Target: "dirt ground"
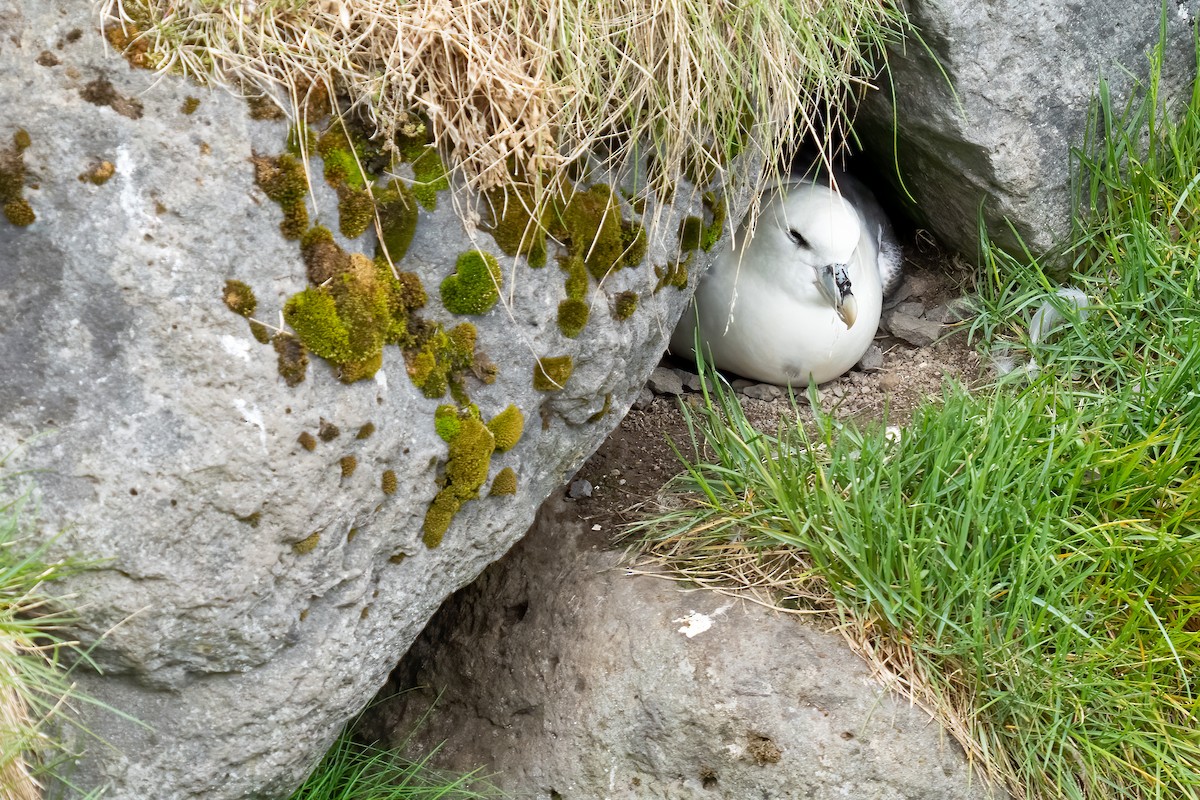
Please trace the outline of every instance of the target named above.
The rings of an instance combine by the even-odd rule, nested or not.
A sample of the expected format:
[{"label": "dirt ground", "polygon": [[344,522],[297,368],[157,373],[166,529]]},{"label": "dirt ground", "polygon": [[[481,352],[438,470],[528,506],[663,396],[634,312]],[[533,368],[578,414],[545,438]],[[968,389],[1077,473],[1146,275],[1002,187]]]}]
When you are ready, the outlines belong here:
[{"label": "dirt ground", "polygon": [[[682,469],[671,442],[686,454],[692,450],[680,403],[699,403],[702,395],[686,390],[680,395],[658,394],[643,408],[634,407],[596,453],[579,470],[573,480],[591,483],[591,496],[580,496],[580,485],[571,493],[570,484],[563,490],[600,539],[610,542],[622,525],[637,520],[640,508],[657,497],[665,483]],[[882,367],[874,371],[855,370],[820,387],[821,407],[839,418],[863,422],[883,420],[886,411],[888,424],[904,424],[924,398],[937,395],[948,376],[969,384],[982,379],[984,370],[977,355],[969,344],[963,326],[943,327],[940,340],[920,348],[880,330],[874,343],[882,350]],[[931,310],[970,292],[969,272],[963,264],[930,247],[910,242],[906,247],[905,282],[885,304],[885,315],[899,303],[918,303]],[[738,397],[750,421],[762,430],[775,431],[779,418],[794,419],[796,412],[787,396],[766,400],[748,396],[742,389]],[[666,357],[661,365],[695,374],[694,364]],[[800,417],[812,419],[807,397],[798,399]]]}]

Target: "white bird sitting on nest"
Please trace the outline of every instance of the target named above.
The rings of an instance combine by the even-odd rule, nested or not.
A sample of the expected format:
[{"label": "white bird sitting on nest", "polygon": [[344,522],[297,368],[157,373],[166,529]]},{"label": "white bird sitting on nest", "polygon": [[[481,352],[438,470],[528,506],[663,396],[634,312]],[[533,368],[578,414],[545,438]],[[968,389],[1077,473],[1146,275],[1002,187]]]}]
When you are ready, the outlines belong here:
[{"label": "white bird sitting on nest", "polygon": [[692,303],[671,336],[671,353],[692,357],[698,318],[700,347],[717,368],[759,381],[796,387],[825,382],[844,374],[863,356],[874,338],[880,320],[883,298],[900,282],[902,254],[889,223],[869,191],[845,175],[837,175],[835,190],[826,176],[790,181],[763,207],[754,235],[747,240],[744,227],[702,278]]}]

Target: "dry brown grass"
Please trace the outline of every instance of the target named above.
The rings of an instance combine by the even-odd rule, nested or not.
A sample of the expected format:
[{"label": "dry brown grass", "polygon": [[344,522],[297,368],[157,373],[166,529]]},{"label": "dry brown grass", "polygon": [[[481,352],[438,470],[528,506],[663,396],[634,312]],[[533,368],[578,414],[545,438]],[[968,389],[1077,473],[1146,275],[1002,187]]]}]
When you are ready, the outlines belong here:
[{"label": "dry brown grass", "polygon": [[714,2],[710,0],[415,0],[100,0],[103,17],[124,27],[119,43],[134,48],[142,65],[177,71],[250,92],[267,91],[296,118],[330,92],[342,99],[342,110],[358,109],[387,139],[428,121],[437,142],[466,185],[477,191],[511,183],[517,175],[537,181],[593,154],[607,167],[627,167],[653,155],[656,173],[670,186],[679,176],[718,176],[739,151],[757,154],[771,172],[803,134],[815,134],[833,150],[841,140],[850,98],[876,70],[875,48],[902,28],[903,15],[886,0],[780,0],[776,2]]}]

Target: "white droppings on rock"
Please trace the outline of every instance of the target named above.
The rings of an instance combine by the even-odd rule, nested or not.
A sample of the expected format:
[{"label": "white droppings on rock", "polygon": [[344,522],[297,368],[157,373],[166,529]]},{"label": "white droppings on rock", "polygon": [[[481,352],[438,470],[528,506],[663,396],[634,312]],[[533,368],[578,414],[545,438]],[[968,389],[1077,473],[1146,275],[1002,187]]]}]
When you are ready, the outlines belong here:
[{"label": "white droppings on rock", "polygon": [[677,631],[689,638],[693,638],[709,630],[713,624],[712,618],[706,615],[691,610],[687,616],[672,620],[673,623],[682,623],[682,625]]},{"label": "white droppings on rock", "polygon": [[262,411],[255,406],[251,406],[244,400],[240,398],[236,398],[233,402],[234,406],[242,417],[243,420],[259,429],[259,436],[262,447],[266,451],[267,439],[267,435],[266,428]]}]

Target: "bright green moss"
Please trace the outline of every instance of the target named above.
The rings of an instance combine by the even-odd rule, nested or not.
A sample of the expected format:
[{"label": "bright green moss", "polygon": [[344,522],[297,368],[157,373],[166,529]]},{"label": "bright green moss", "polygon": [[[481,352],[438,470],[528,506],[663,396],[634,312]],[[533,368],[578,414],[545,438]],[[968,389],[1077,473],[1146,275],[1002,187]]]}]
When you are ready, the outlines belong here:
[{"label": "bright green moss", "polygon": [[445,485],[438,493],[427,512],[423,527],[423,538],[427,547],[433,548],[439,545],[452,519],[464,502],[478,495],[480,487],[486,482],[491,458],[495,448],[495,440],[490,430],[477,419],[468,415],[462,422],[461,432],[449,443],[449,454],[445,469]]},{"label": "bright green moss", "polygon": [[435,412],[435,429],[440,438],[448,443],[457,437],[461,430],[461,423],[458,410],[454,405],[443,404],[438,406]]},{"label": "bright green moss", "polygon": [[517,477],[515,472],[512,467],[504,467],[494,478],[489,492],[489,496],[506,496],[516,494],[517,488]]},{"label": "bright green moss", "polygon": [[411,162],[414,178],[412,193],[421,205],[431,211],[437,209],[438,192],[449,189],[448,173],[435,147],[431,146],[422,146],[418,155]]},{"label": "bright green moss", "polygon": [[573,358],[569,355],[540,358],[535,364],[533,378],[533,389],[545,392],[562,390],[573,371]]},{"label": "bright green moss", "polygon": [[615,319],[622,321],[629,319],[635,312],[638,306],[639,299],[637,293],[633,291],[622,291],[615,296],[612,309],[612,314]]},{"label": "bright green moss", "polygon": [[493,214],[489,230],[501,251],[510,256],[524,255],[530,267],[539,268],[544,266],[547,258],[546,235],[541,219],[534,223],[533,214],[536,204],[531,187],[524,186],[505,190],[495,190],[487,196]]},{"label": "bright green moss", "polygon": [[320,532],[314,532],[304,539],[292,544],[292,549],[295,554],[300,555],[304,555],[310,553],[318,546],[320,538]]},{"label": "bright green moss", "polygon": [[346,479],[351,477],[357,469],[357,458],[353,455],[345,455],[338,461],[342,479]]},{"label": "bright green moss", "polygon": [[376,209],[382,234],[380,246],[377,250],[377,256],[381,256],[383,247],[393,263],[401,261],[406,254],[415,233],[418,217],[417,201],[407,187],[400,180],[393,180],[388,186],[376,193]]},{"label": "bright green moss", "polygon": [[315,354],[335,363],[351,360],[348,332],[338,315],[336,302],[330,291],[325,288],[310,287],[291,297],[284,305],[284,318],[307,348]]},{"label": "bright green moss", "polygon": [[317,151],[324,161],[324,177],[329,184],[336,188],[343,186],[359,191],[364,191],[370,180],[361,167],[365,154],[360,147],[356,148],[348,139],[340,123],[336,121],[317,140]]},{"label": "bright green moss", "polygon": [[223,300],[227,307],[235,313],[248,318],[253,315],[257,307],[257,301],[253,291],[250,286],[241,281],[230,279],[225,282],[223,293]]},{"label": "bright green moss", "polygon": [[340,187],[338,191],[339,199],[338,207],[339,217],[339,229],[343,236],[349,239],[354,239],[362,235],[375,219],[375,204],[369,192],[364,189],[352,189],[345,187]]},{"label": "bright green moss", "polygon": [[18,198],[4,203],[3,208],[3,214],[8,221],[15,226],[21,227],[25,227],[30,225],[36,221],[36,215],[28,201],[23,198]]},{"label": "bright green moss", "polygon": [[309,431],[304,431],[299,434],[297,441],[304,449],[310,452],[314,451],[317,445],[317,439]]},{"label": "bright green moss", "polygon": [[689,216],[681,221],[679,233],[679,247],[681,252],[691,252],[700,247],[704,238],[705,228],[703,220],[697,216]]},{"label": "bright green moss", "polygon": [[197,110],[200,104],[200,99],[193,96],[187,96],[184,101],[181,107],[181,112],[186,115],[191,115]]},{"label": "bright green moss", "polygon": [[492,433],[494,438],[496,452],[506,452],[516,445],[522,436],[524,425],[524,415],[515,405],[510,405],[487,422],[487,427]]},{"label": "bright green moss", "polygon": [[557,315],[557,320],[559,328],[563,335],[569,338],[576,338],[586,325],[590,315],[590,307],[586,302],[573,298],[567,298],[559,303]]},{"label": "bright green moss", "polygon": [[307,350],[298,338],[282,331],[274,337],[272,342],[277,355],[277,366],[279,374],[284,380],[287,386],[294,387],[300,384],[305,379],[308,363]]},{"label": "bright green moss", "polygon": [[723,234],[727,216],[727,204],[724,196],[718,197],[715,192],[710,191],[705,193],[703,197],[704,203],[711,217],[711,221],[705,226],[699,243],[700,247],[706,252],[710,251]]},{"label": "bright green moss", "polygon": [[489,253],[474,250],[463,253],[458,257],[455,273],[446,277],[440,286],[443,305],[450,313],[479,315],[485,313],[494,306],[499,296],[499,288],[502,282],[502,274],[496,258]]},{"label": "bright green moss", "polygon": [[255,178],[258,185],[269,198],[279,204],[285,216],[279,227],[286,239],[299,239],[308,228],[308,217],[305,199],[308,191],[307,181],[303,166],[295,157],[285,153],[277,157],[255,156],[251,159],[255,167]]},{"label": "bright green moss", "polygon": [[395,494],[398,485],[397,476],[394,470],[389,469],[384,471],[381,476],[381,489],[385,495],[391,495]]},{"label": "bright green moss", "polygon": [[[462,389],[462,378],[468,370],[473,370],[476,365],[477,356],[474,351],[477,333],[474,326],[469,323],[460,324],[448,332],[439,325],[430,325],[426,322],[427,327],[419,331],[412,346],[406,347],[404,351],[409,377],[427,398],[441,398],[449,388],[455,390],[454,394],[465,395]],[[465,405],[467,401],[459,399]]]}]

